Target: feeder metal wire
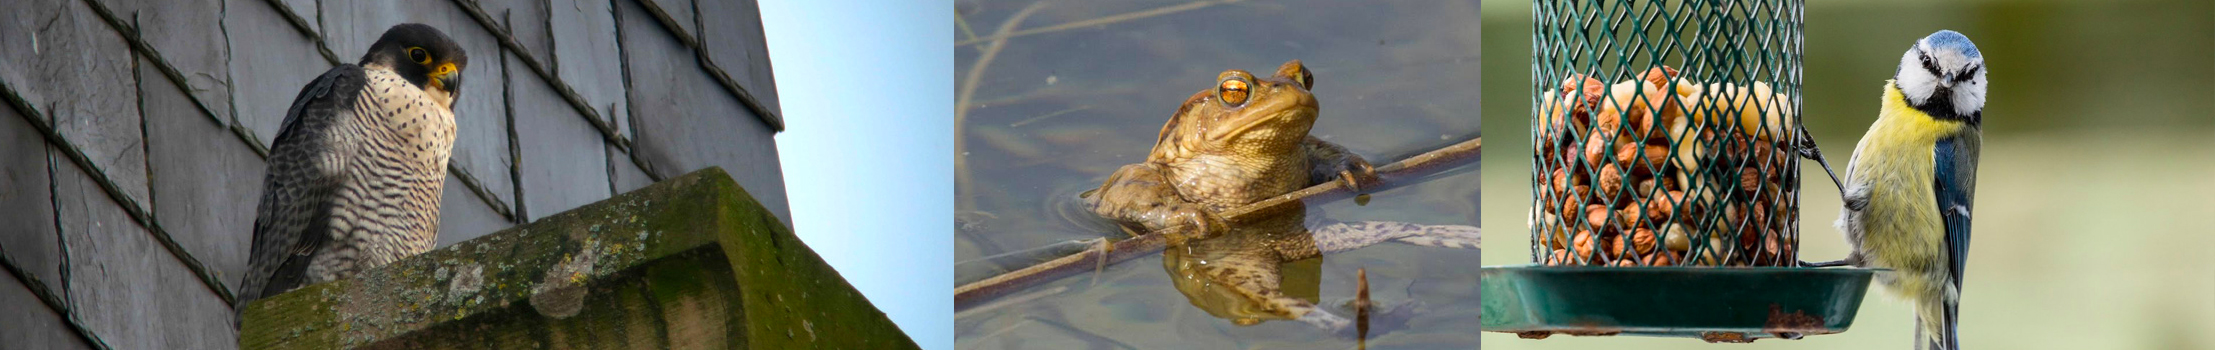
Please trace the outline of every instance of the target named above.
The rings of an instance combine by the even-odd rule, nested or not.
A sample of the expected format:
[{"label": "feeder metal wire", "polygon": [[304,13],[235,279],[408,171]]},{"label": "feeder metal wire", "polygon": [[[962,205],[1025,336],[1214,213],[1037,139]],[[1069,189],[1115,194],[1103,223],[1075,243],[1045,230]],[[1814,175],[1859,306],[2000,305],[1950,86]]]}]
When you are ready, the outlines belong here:
[{"label": "feeder metal wire", "polygon": [[1533,9],[1533,206],[1530,214],[1534,263],[1550,265],[1634,266],[1797,266],[1800,173],[1795,158],[1805,133],[1799,123],[1804,2],[1796,0],[1692,0],[1650,1],[1537,0]]}]

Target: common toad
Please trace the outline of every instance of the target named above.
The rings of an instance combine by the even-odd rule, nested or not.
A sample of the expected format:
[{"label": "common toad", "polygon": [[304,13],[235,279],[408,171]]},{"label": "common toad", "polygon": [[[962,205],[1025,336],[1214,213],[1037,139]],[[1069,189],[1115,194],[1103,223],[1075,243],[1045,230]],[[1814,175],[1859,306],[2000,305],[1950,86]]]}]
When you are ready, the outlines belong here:
[{"label": "common toad", "polygon": [[1240,69],[1220,73],[1215,87],[1191,95],[1163,127],[1145,162],[1123,166],[1087,197],[1095,213],[1119,222],[1127,231],[1142,232],[1179,227],[1166,233],[1170,244],[1164,253],[1164,264],[1176,286],[1196,307],[1243,326],[1273,319],[1293,319],[1334,331],[1345,331],[1351,322],[1316,308],[1313,303],[1286,295],[1280,288],[1282,264],[1395,239],[1412,244],[1476,249],[1477,227],[1373,222],[1333,224],[1311,231],[1304,226],[1305,206],[1297,203],[1257,211],[1236,222],[1224,222],[1219,212],[1328,181],[1345,181],[1357,189],[1376,180],[1370,164],[1344,148],[1308,135],[1318,115],[1317,100],[1309,91],[1314,77],[1297,59],[1283,64],[1271,77],[1258,77]]}]

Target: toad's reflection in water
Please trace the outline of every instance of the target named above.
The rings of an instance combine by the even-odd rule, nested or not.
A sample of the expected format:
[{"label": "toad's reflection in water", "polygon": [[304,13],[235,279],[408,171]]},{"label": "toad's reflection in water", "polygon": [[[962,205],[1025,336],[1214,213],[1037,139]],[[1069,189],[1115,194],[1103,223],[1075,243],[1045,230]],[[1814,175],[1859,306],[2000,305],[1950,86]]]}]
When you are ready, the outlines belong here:
[{"label": "toad's reflection in water", "polygon": [[[1419,245],[1478,250],[1479,234],[1477,227],[1457,225],[1426,225],[1391,222],[1363,222],[1330,224],[1311,231],[1301,227],[1299,215],[1280,215],[1247,224],[1240,224],[1221,237],[1193,241],[1165,248],[1163,262],[1176,289],[1185,294],[1192,304],[1214,316],[1227,319],[1238,325],[1250,325],[1272,319],[1292,319],[1334,332],[1348,332],[1349,320],[1319,308],[1308,301],[1290,296],[1283,292],[1281,266],[1290,262],[1358,248],[1390,240]],[[1408,301],[1387,306],[1375,315],[1384,320],[1405,319],[1417,302]]]},{"label": "toad's reflection in water", "polygon": [[1163,262],[1176,286],[1197,307],[1241,326],[1273,319],[1294,319],[1336,333],[1348,333],[1353,322],[1283,293],[1280,267],[1285,263],[1392,240],[1421,245],[1477,249],[1478,235],[1476,227],[1373,222],[1329,224],[1311,231],[1304,226],[1305,208],[1297,203],[1257,211],[1229,223],[1217,213],[1319,183],[1343,180],[1357,188],[1376,179],[1368,162],[1336,145],[1308,136],[1318,112],[1316,98],[1307,90],[1314,85],[1313,75],[1296,59],[1282,65],[1272,77],[1257,77],[1241,69],[1221,72],[1214,87],[1190,96],[1162,129],[1146,162],[1123,166],[1087,198],[1094,212],[1121,223],[1127,231],[1140,232],[1170,228]]}]

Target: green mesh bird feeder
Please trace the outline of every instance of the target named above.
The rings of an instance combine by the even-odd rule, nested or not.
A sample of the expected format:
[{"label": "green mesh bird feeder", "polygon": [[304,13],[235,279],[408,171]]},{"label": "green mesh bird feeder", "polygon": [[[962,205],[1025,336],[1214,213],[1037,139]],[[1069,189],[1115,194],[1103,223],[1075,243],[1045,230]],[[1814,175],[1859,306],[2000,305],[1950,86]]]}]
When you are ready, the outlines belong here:
[{"label": "green mesh bird feeder", "polygon": [[1872,270],[1806,268],[1799,262],[1799,187],[1802,176],[1795,162],[1806,137],[1799,123],[1804,2],[1796,0],[1691,0],[1657,1],[1538,0],[1533,2],[1533,203],[1528,220],[1532,236],[1533,265],[1486,268],[1484,329],[1541,338],[1554,334],[1687,336],[1715,342],[1740,342],[1769,337],[1792,338],[1845,331],[1864,293]]}]

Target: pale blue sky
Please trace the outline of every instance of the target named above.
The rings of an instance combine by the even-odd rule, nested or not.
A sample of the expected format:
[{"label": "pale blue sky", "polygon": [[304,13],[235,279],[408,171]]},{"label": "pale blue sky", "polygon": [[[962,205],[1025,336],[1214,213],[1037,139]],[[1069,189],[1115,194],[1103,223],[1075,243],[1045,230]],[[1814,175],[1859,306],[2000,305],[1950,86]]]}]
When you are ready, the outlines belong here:
[{"label": "pale blue sky", "polygon": [[776,137],[796,234],[925,349],[952,349],[953,109],[953,2],[947,1],[770,0],[759,3],[787,130]]}]

